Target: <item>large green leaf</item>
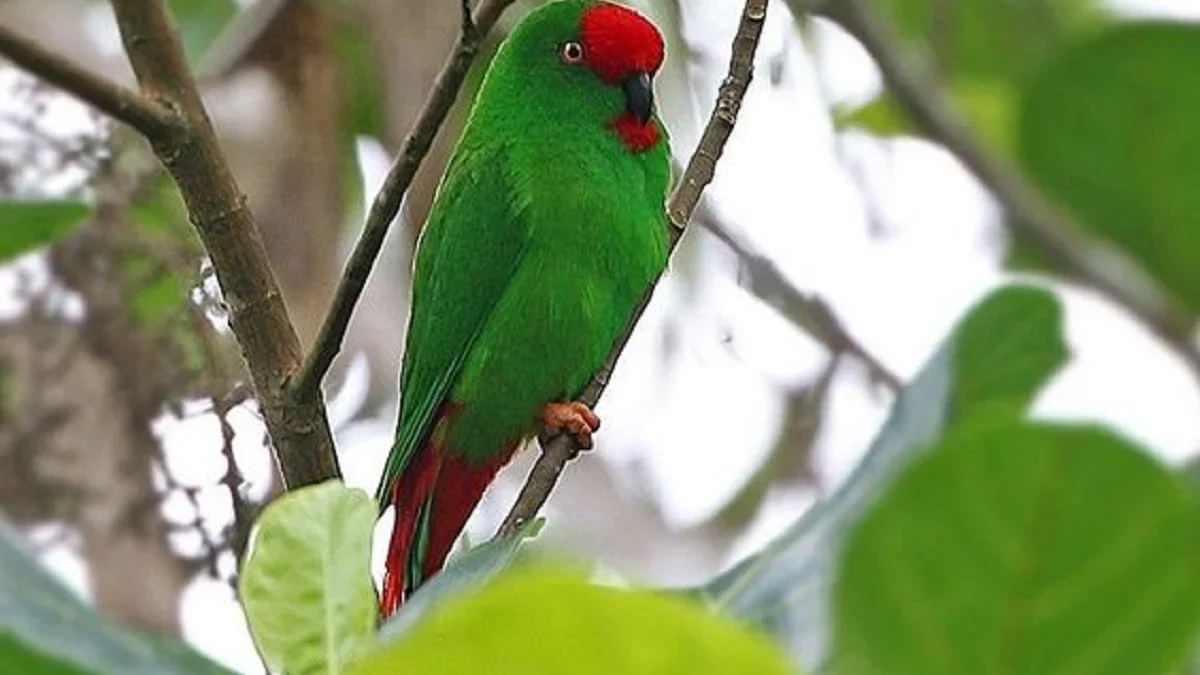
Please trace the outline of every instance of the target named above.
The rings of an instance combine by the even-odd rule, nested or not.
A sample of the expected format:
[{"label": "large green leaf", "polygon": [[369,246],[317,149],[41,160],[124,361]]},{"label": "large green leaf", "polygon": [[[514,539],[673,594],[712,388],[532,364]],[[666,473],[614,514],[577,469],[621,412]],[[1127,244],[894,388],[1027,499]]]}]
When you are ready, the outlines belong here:
[{"label": "large green leaf", "polygon": [[82,202],[70,201],[0,201],[0,264],[50,244],[71,229],[89,213],[89,207]]},{"label": "large green leaf", "polygon": [[567,672],[573,675],[726,675],[732,673],[777,674],[792,673],[783,655],[768,640],[738,625],[717,619],[689,602],[655,594],[600,587],[561,573],[525,572],[502,577],[478,593],[454,599],[441,607],[408,636],[382,649],[351,670],[352,675],[395,675],[436,673],[440,675],[560,675]]},{"label": "large green leaf", "polygon": [[962,673],[1108,675],[1173,673],[1187,659],[1200,616],[1200,520],[1179,478],[1126,441],[1097,427],[1026,424],[1005,417],[968,424],[948,435],[937,449],[913,463],[859,523],[847,539],[835,589],[836,669],[846,675],[905,673],[958,675]]},{"label": "large green leaf", "polygon": [[345,487],[341,482],[334,480],[288,492],[267,507],[259,520],[257,533],[241,571],[239,582],[240,596],[257,647],[270,668],[293,675],[344,673],[348,664],[373,645],[376,613],[374,592],[369,571],[371,537],[376,514],[375,502],[363,491]]},{"label": "large green leaf", "polygon": [[453,557],[442,571],[420,587],[411,597],[407,598],[397,613],[381,628],[379,638],[384,641],[390,641],[405,635],[434,608],[447,601],[450,597],[478,590],[510,566],[514,561],[526,538],[535,537],[545,522],[540,518],[533,518],[511,535],[483,543]]},{"label": "large green leaf", "polygon": [[1098,17],[1096,0],[956,0],[949,2],[938,0],[876,0],[901,33],[923,51],[938,56],[937,65],[941,73],[976,77],[1009,79],[1028,72],[1060,44],[1064,35],[1090,24]]},{"label": "large green leaf", "polygon": [[177,642],[137,635],[123,630],[99,617],[48,574],[19,542],[20,535],[0,519],[0,672],[27,675],[233,675],[228,671]]},{"label": "large green leaf", "polygon": [[1193,311],[1200,315],[1200,192],[1195,185],[1200,172],[1200,124],[1196,124],[1200,101],[1200,84],[1193,65],[1200,62],[1200,25],[1146,23],[1122,26],[1066,52],[1025,90],[1019,113],[1019,154],[1030,176],[1099,235],[1123,248]]},{"label": "large green leaf", "polygon": [[829,636],[827,612],[829,591],[837,552],[847,529],[874,500],[900,469],[939,438],[946,426],[960,423],[979,410],[1016,416],[1065,360],[1067,354],[1061,333],[1061,310],[1054,297],[1042,290],[1012,285],[995,292],[972,309],[920,373],[900,394],[883,428],[854,472],[829,498],[813,507],[760,553],[745,560],[709,584],[701,593],[718,609],[761,626],[787,645],[808,668],[816,670],[826,658]]},{"label": "large green leaf", "polygon": [[[872,0],[871,5],[879,5],[883,14],[892,21],[910,51],[927,58],[950,98],[986,144],[1005,154],[1013,152],[1015,89],[1065,43],[1104,24],[1097,0]],[[876,99],[853,111],[836,111],[838,126],[853,125],[883,136],[902,134],[924,135],[913,125],[890,92],[884,90]]]}]

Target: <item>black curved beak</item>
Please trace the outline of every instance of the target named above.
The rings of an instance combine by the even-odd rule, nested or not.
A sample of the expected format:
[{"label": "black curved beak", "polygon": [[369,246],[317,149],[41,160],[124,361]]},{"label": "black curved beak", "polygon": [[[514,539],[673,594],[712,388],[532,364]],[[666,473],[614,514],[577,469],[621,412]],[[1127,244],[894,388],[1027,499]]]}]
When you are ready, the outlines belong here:
[{"label": "black curved beak", "polygon": [[639,72],[628,77],[620,84],[625,97],[626,105],[626,111],[636,118],[643,125],[649,121],[653,112],[654,104],[652,85],[650,77],[647,73]]}]

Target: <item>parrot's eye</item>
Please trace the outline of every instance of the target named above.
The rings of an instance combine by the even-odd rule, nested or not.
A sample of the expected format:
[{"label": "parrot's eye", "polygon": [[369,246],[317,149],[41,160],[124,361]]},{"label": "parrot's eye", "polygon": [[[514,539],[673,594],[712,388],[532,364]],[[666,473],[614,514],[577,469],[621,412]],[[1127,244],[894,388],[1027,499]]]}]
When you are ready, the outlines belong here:
[{"label": "parrot's eye", "polygon": [[583,61],[584,55],[584,51],[582,45],[575,41],[567,41],[560,46],[560,57],[563,62],[569,64],[577,64]]}]

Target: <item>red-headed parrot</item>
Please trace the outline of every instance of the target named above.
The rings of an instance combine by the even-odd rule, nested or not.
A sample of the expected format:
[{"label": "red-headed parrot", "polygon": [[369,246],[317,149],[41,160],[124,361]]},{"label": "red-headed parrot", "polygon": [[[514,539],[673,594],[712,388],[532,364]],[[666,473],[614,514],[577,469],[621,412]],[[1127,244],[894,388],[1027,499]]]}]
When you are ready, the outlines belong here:
[{"label": "red-headed parrot", "polygon": [[390,616],[410,593],[442,568],[446,555],[496,473],[538,429],[567,430],[588,446],[600,420],[576,398],[626,327],[636,307],[667,264],[667,226],[664,204],[670,176],[668,139],[654,108],[652,81],[664,58],[663,38],[653,24],[628,7],[594,0],[558,0],[532,11],[513,30],[494,57],[442,181],[416,253],[411,310],[400,379],[400,409],[396,436],[377,493],[381,509],[396,509],[381,598],[381,616]]}]

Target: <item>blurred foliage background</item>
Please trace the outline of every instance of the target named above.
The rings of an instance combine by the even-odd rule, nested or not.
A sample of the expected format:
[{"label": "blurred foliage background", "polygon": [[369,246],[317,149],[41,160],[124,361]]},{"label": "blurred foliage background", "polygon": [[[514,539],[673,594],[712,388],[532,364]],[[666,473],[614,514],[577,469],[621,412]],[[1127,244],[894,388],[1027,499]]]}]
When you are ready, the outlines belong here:
[{"label": "blurred foliage background", "polygon": [[[719,174],[604,397],[598,449],[570,465],[523,557],[569,559],[603,580],[668,588],[769,635],[800,667],[858,672],[964,672],[1009,654],[1008,672],[1182,672],[1200,613],[1197,506],[1172,467],[1200,454],[1200,375],[1127,314],[1081,285],[1010,228],[1013,213],[896,89],[884,86],[865,16],[878,21],[909,67],[927,74],[928,95],[946,99],[987,153],[1008,163],[1169,292],[1194,331],[1200,308],[1200,83],[1200,13],[1193,2],[1072,0],[778,0],[772,4],[753,85]],[[211,272],[176,194],[138,138],[19,71],[0,65],[0,509],[7,523],[0,552],[0,643],[28,644],[28,672],[226,672],[174,642],[182,638],[230,669],[261,670],[233,585],[255,519],[280,487]],[[410,128],[458,30],[459,4],[442,0],[169,0],[219,134],[252,208],[303,344],[311,345],[387,160]],[[327,390],[347,485],[372,490],[392,433],[412,249],[482,68],[501,36],[494,35],[412,187],[359,307]],[[670,55],[656,87],[677,160],[687,161],[723,73],[740,3],[649,0],[633,3],[663,27]],[[109,77],[132,82],[107,4],[90,0],[0,0],[0,22]],[[481,595],[479,611],[419,625],[396,659],[423,664],[422,647],[481,630],[469,617],[492,616],[489,627],[519,625],[522,611]],[[578,597],[591,622],[672,609],[628,609],[557,576],[487,591],[498,597]],[[536,452],[526,452],[503,474],[467,528],[469,541],[486,540],[505,512]],[[445,585],[490,576],[517,553],[488,549],[447,572]],[[776,663],[764,648],[712,635],[715,663]],[[93,616],[31,563],[36,557],[108,620],[158,638],[131,638]],[[1102,421],[1104,428],[1029,422],[1030,418]],[[521,0],[504,15],[500,34],[534,4]],[[624,626],[645,640],[655,622]],[[346,592],[361,601],[365,587],[352,579]]]}]

